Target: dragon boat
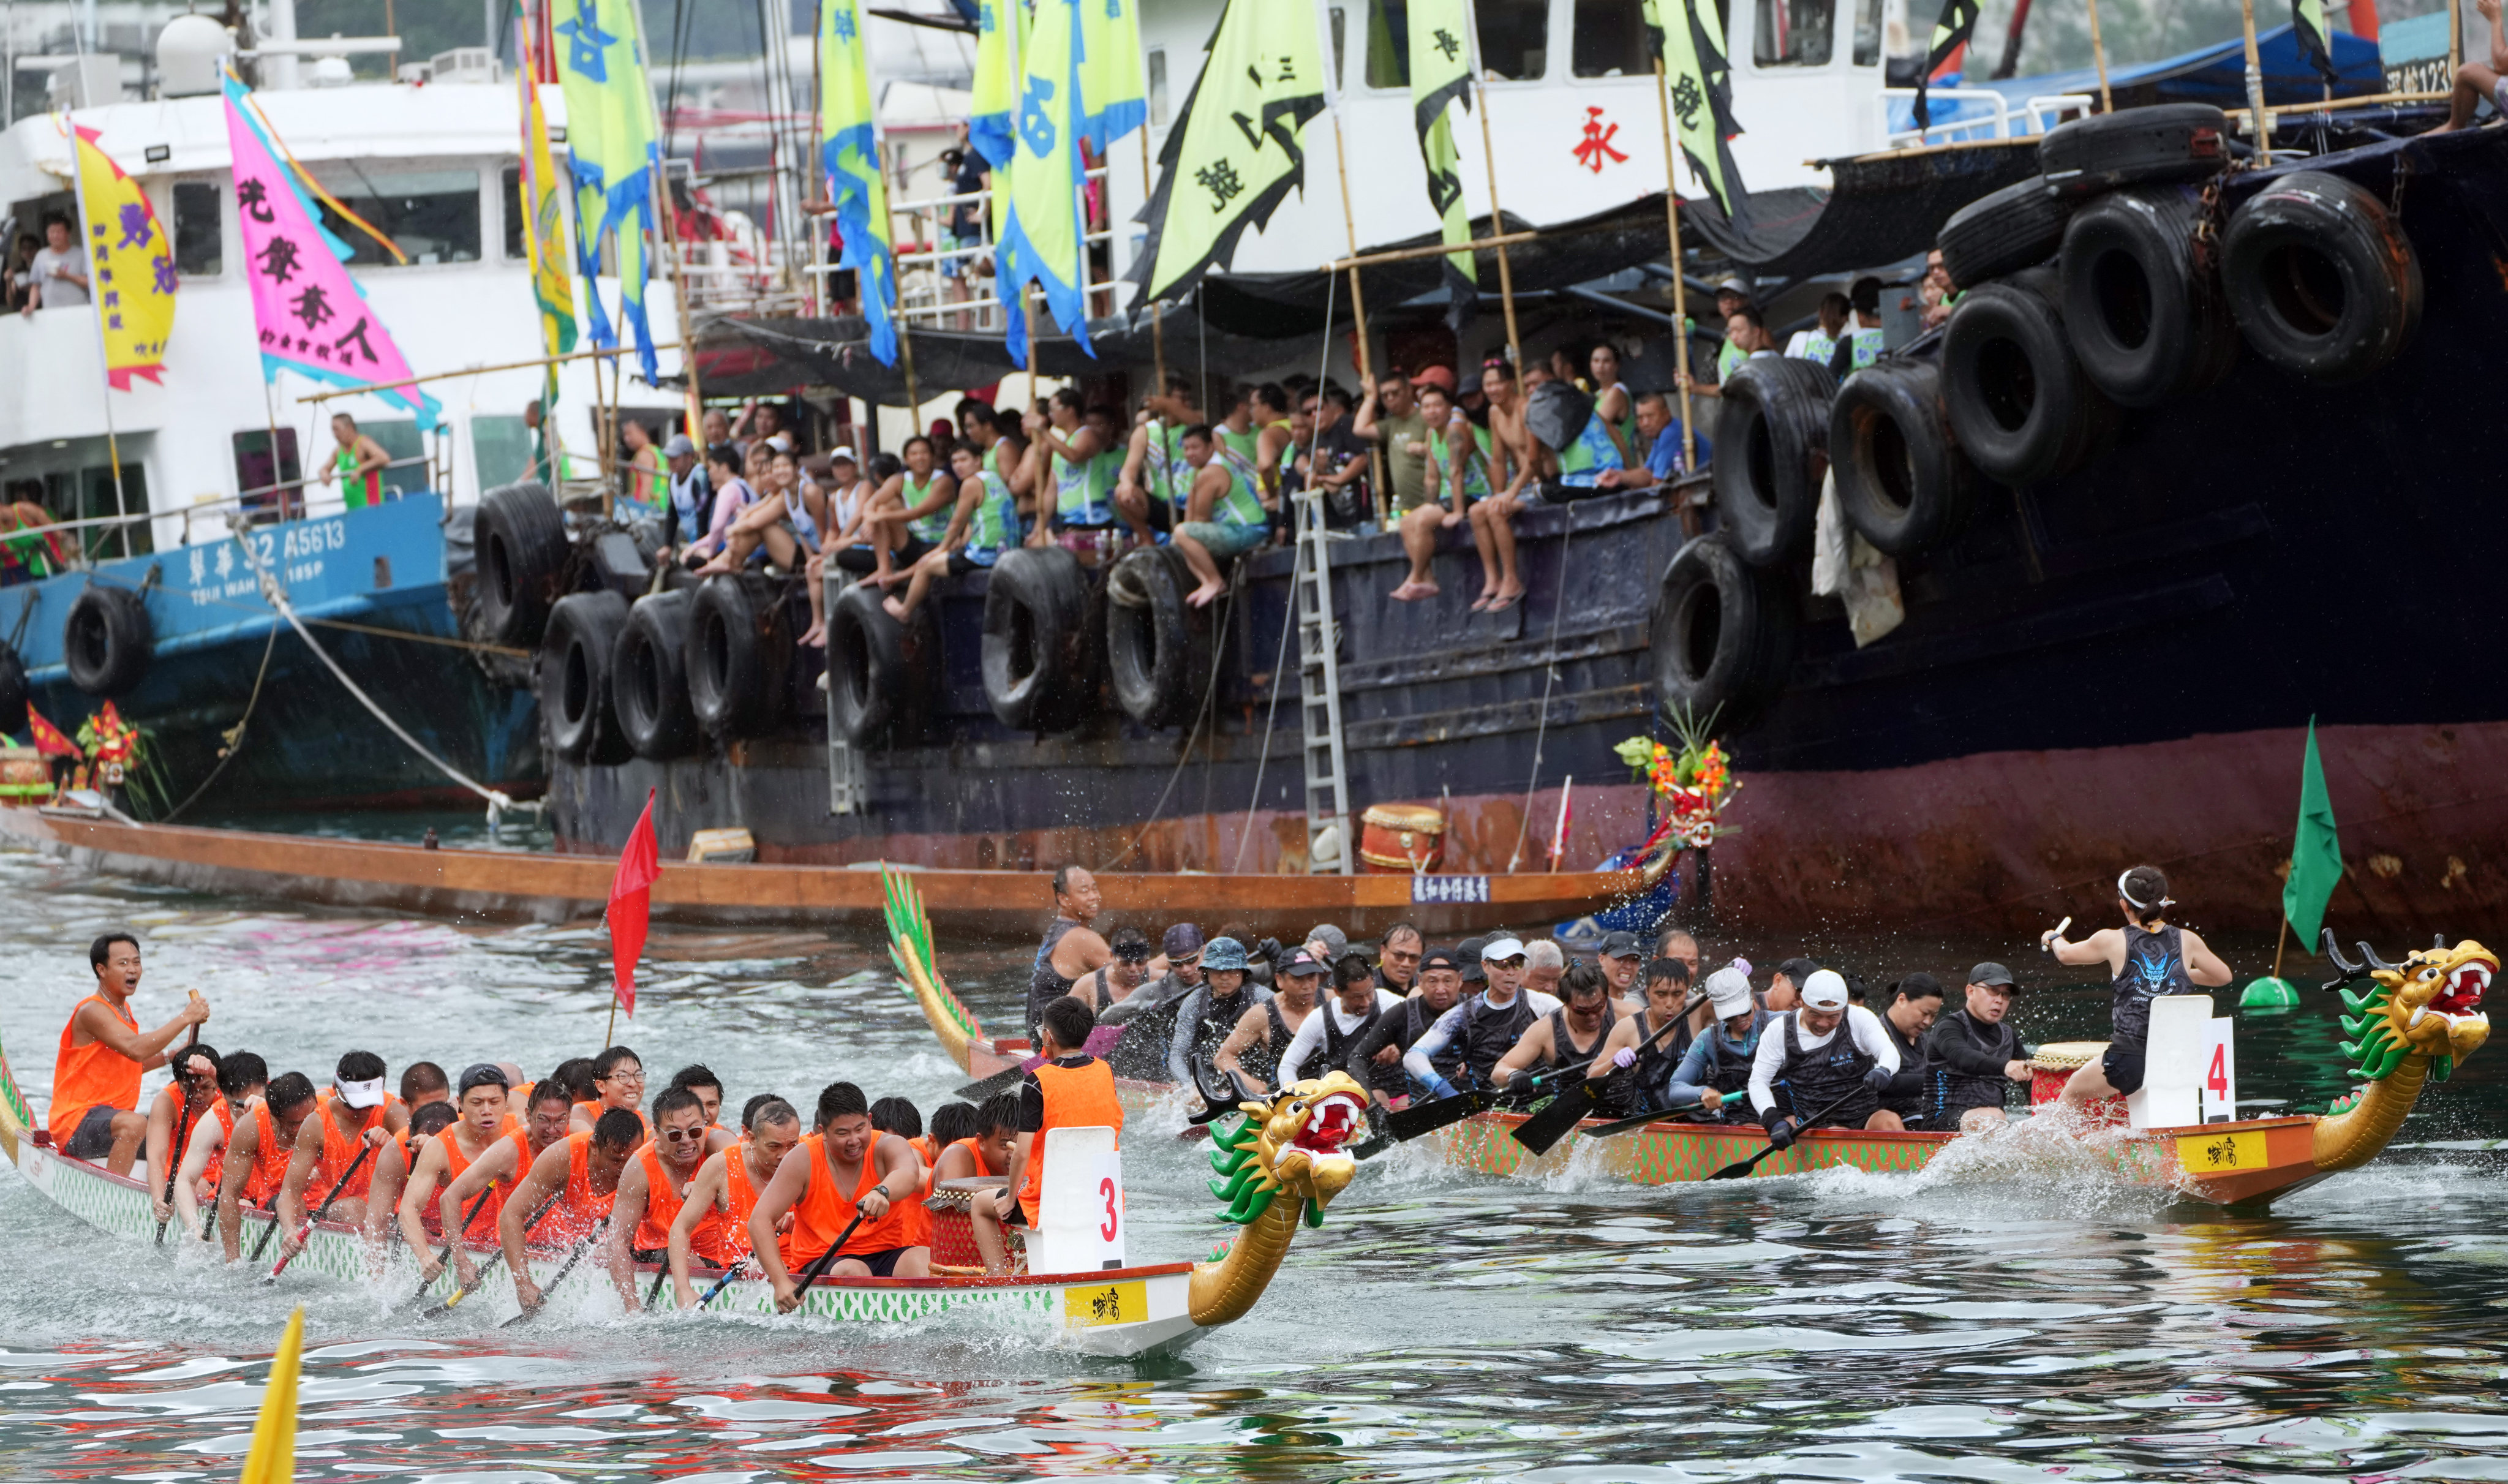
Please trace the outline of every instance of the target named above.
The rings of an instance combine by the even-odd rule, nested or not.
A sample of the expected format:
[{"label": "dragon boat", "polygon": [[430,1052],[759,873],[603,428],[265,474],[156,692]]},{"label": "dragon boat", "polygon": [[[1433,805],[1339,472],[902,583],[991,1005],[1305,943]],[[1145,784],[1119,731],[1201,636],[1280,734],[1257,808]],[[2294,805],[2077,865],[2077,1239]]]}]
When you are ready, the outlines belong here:
[{"label": "dragon boat", "polygon": [[[2247,1212],[2375,1158],[2390,1141],[2429,1082],[2440,1082],[2486,1042],[2490,1026],[2480,1005],[2499,966],[2496,955],[2475,941],[2436,945],[2390,964],[2362,943],[2357,964],[2342,958],[2328,934],[2326,949],[2342,976],[2323,986],[2343,997],[2344,1052],[2367,1086],[2342,1111],[2099,1132],[2090,1142],[2128,1181],[2173,1187],[2191,1201]],[[1697,1182],[1766,1148],[1766,1135],[1755,1127],[1661,1121],[1604,1138],[1586,1134],[1605,1122],[1590,1119],[1539,1157],[1509,1134],[1531,1114],[1492,1111],[1441,1127],[1415,1141],[1449,1166],[1485,1174],[1547,1176],[1572,1170],[1646,1186]],[[932,968],[928,927],[891,886],[892,955],[936,1033],[961,1066],[979,1075],[1017,1066],[1026,1045],[984,1040],[977,1020]],[[1822,1129],[1758,1161],[1751,1175],[1764,1178],[1842,1167],[1876,1172],[1919,1170],[1961,1133]],[[2040,1064],[2041,1083],[2057,1090],[2070,1069],[2102,1053],[2105,1043],[2083,1043],[2074,1061]],[[1176,1094],[1169,1083],[1120,1084],[1130,1106]]]},{"label": "dragon boat", "polygon": [[[1365,1091],[1337,1073],[1240,1107],[1214,1132],[1211,1157],[1222,1218],[1242,1228],[1216,1260],[993,1277],[960,1267],[924,1280],[823,1279],[806,1292],[800,1313],[838,1323],[899,1325],[974,1322],[1032,1333],[1089,1355],[1131,1357],[1171,1354],[1246,1314],[1267,1290],[1301,1226],[1314,1227],[1355,1172],[1355,1160],[1341,1145],[1364,1125]],[[159,1232],[147,1185],[59,1153],[43,1133],[0,1050],[0,1151],[30,1185],[66,1213],[111,1236],[146,1243]],[[288,1271],[398,1287],[416,1277],[397,1244],[379,1255],[352,1225],[319,1222]],[[530,1266],[557,1312],[573,1311],[609,1283],[594,1259],[572,1263],[567,1250],[534,1250]],[[495,1244],[469,1244],[485,1278],[472,1305],[501,1318],[517,1311]],[[773,1287],[759,1280],[735,1280],[708,1306],[712,1312],[773,1315]],[[935,1208],[935,1255],[973,1253],[964,1201]],[[249,1207],[242,1215],[242,1247],[249,1253],[277,1218]],[[450,1273],[413,1297],[430,1303],[451,1293]],[[636,1282],[647,1289],[662,1276],[655,1264],[638,1264]],[[164,1238],[167,1245],[193,1241],[177,1228]]]}]

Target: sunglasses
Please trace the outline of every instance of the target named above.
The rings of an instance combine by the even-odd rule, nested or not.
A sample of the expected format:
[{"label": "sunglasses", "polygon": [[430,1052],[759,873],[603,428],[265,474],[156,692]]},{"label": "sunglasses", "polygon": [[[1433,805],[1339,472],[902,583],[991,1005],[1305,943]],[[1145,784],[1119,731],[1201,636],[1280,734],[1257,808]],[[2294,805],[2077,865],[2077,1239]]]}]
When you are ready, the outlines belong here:
[{"label": "sunglasses", "polygon": [[675,1144],[686,1141],[702,1141],[706,1136],[708,1131],[701,1127],[695,1130],[668,1129],[660,1131],[664,1139]]}]

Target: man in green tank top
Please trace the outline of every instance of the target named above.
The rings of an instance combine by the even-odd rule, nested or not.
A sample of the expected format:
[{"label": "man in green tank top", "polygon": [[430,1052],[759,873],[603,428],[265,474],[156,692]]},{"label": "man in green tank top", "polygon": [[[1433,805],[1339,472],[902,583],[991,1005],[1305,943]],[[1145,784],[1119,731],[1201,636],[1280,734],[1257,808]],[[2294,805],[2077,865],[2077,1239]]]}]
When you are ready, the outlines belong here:
[{"label": "man in green tank top", "polygon": [[1231,390],[1229,410],[1213,429],[1221,444],[1251,462],[1259,455],[1259,429],[1255,422],[1252,404],[1253,389],[1238,385]]},{"label": "man in green tank top", "polygon": [[1162,390],[1143,397],[1143,416],[1130,430],[1115,493],[1116,507],[1139,543],[1153,542],[1156,531],[1169,530],[1181,517],[1193,475],[1181,453],[1183,428],[1204,421],[1196,401],[1191,378],[1170,372]]},{"label": "man in green tank top", "polygon": [[1427,450],[1425,476],[1427,499],[1402,516],[1398,526],[1411,566],[1405,579],[1389,594],[1394,600],[1407,602],[1437,595],[1442,590],[1432,577],[1431,566],[1440,532],[1464,524],[1470,501],[1491,496],[1483,452],[1469,420],[1457,414],[1450,392],[1434,383],[1420,388],[1418,397]]},{"label": "man in green tank top", "polygon": [[982,468],[983,450],[972,440],[961,440],[951,447],[952,475],[942,475],[958,493],[940,539],[913,565],[904,593],[884,598],[882,607],[902,624],[909,619],[937,577],[962,575],[980,567],[992,567],[1002,553],[1019,543],[1021,534],[1014,499],[1002,477]]},{"label": "man in green tank top", "polygon": [[1359,409],[1353,427],[1354,435],[1375,441],[1383,451],[1394,513],[1399,516],[1419,507],[1427,500],[1426,467],[1428,458],[1427,424],[1420,412],[1412,383],[1398,368],[1382,373]]},{"label": "man in green tank top", "polygon": [[[1066,387],[1055,391],[1045,414],[1030,413],[1025,424],[1048,475],[1039,491],[1037,526],[1030,541],[1042,547],[1070,533],[1090,533],[1118,523],[1113,498],[1114,470],[1096,461],[1106,448],[1102,434],[1086,421],[1084,399],[1076,388]],[[1063,543],[1078,551],[1084,549],[1066,539]]]},{"label": "man in green tank top", "polygon": [[1187,464],[1195,470],[1185,522],[1176,527],[1171,541],[1199,581],[1186,601],[1193,607],[1205,607],[1226,589],[1218,563],[1255,550],[1269,533],[1269,513],[1262,501],[1254,464],[1222,442],[1214,429],[1204,424],[1185,429],[1183,443]]}]

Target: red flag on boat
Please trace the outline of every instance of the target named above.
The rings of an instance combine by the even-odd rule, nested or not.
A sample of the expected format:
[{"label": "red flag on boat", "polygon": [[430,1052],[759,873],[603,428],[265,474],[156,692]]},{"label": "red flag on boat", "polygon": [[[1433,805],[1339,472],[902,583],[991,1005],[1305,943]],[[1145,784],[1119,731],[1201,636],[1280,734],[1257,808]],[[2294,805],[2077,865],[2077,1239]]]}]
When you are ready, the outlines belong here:
[{"label": "red flag on boat", "polygon": [[611,944],[616,1003],[632,1018],[635,1010],[635,970],[647,935],[650,888],[659,876],[658,848],[652,823],[653,795],[649,791],[647,803],[625,844],[610,891],[607,915]]},{"label": "red flag on boat", "polygon": [[29,702],[27,714],[33,744],[41,755],[61,757],[82,761],[85,754],[62,733],[39,714]]}]

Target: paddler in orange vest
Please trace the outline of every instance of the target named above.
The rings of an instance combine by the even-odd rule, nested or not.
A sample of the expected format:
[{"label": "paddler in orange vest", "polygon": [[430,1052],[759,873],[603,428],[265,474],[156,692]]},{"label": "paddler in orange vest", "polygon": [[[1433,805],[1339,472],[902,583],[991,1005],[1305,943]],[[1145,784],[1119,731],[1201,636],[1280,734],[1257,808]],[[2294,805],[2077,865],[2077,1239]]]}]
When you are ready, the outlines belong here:
[{"label": "paddler in orange vest", "polygon": [[[803,1138],[760,1195],[748,1222],[753,1250],[774,1287],[778,1311],[790,1312],[800,1303],[796,1278],[842,1237],[837,1258],[825,1272],[830,1279],[929,1277],[929,1247],[908,1243],[909,1211],[925,1175],[921,1161],[904,1139],[873,1129],[867,1101],[858,1087],[839,1081],[823,1090],[818,1103],[819,1131]],[[789,1209],[794,1218],[790,1231],[777,1239],[777,1224]]]},{"label": "paddler in orange vest", "polygon": [[608,1047],[591,1061],[596,1099],[574,1104],[572,1132],[591,1132],[598,1118],[611,1108],[636,1114],[646,1138],[652,1137],[652,1122],[641,1111],[645,1078],[641,1060],[633,1051],[623,1046]]},{"label": "paddler in orange vest", "polygon": [[765,1095],[748,1108],[748,1134],[737,1143],[707,1158],[691,1180],[669,1233],[669,1252],[678,1308],[690,1308],[698,1299],[689,1275],[692,1262],[700,1259],[719,1270],[746,1261],[755,1272],[764,1271],[753,1258],[748,1222],[759,1197],[802,1136],[798,1112],[783,1098]]},{"label": "paddler in orange vest", "polygon": [[177,1214],[186,1231],[206,1236],[200,1206],[204,1202],[214,1210],[222,1166],[222,1154],[240,1122],[247,1117],[264,1093],[269,1077],[264,1057],[246,1051],[225,1055],[219,1061],[218,1084],[221,1095],[210,1107],[208,1116],[197,1120],[180,1167],[174,1203]]},{"label": "paddler in orange vest", "polygon": [[[395,1207],[402,1238],[417,1260],[424,1281],[431,1283],[442,1271],[435,1258],[446,1227],[434,1202],[439,1186],[459,1178],[472,1165],[501,1143],[508,1143],[508,1075],[499,1065],[480,1062],[464,1069],[457,1084],[457,1122],[428,1140],[416,1158]],[[502,1190],[492,1188],[461,1234],[466,1242],[485,1243],[496,1239]],[[465,1200],[451,1219],[471,1208]]]},{"label": "paddler in orange vest", "polygon": [[231,1262],[240,1256],[240,1236],[242,1206],[268,1210],[278,1198],[302,1132],[314,1132],[304,1127],[318,1106],[315,1091],[304,1073],[290,1072],[271,1080],[263,1096],[239,1123],[226,1144],[218,1199],[218,1223],[226,1259]]},{"label": "paddler in orange vest", "polygon": [[1058,1127],[1108,1127],[1120,1132],[1125,1119],[1110,1066],[1082,1050],[1093,1025],[1093,1016],[1081,1000],[1067,996],[1047,1006],[1042,1019],[1041,1048],[1047,1059],[1024,1077],[1018,1092],[1017,1130],[1008,1171],[1012,1183],[1003,1190],[979,1192],[970,1202],[972,1233],[989,1273],[1009,1272],[1004,1225],[1035,1226],[1045,1175],[1046,1135]]},{"label": "paddler in orange vest", "polygon": [[505,1260],[514,1277],[517,1296],[526,1312],[537,1310],[544,1296],[530,1273],[525,1221],[552,1193],[560,1198],[536,1230],[546,1242],[566,1247],[596,1239],[609,1219],[623,1169],[645,1140],[645,1129],[635,1113],[615,1108],[605,1111],[591,1132],[572,1133],[535,1158],[530,1171],[506,1199],[499,1220],[499,1237]]},{"label": "paddler in orange vest", "polygon": [[387,1244],[386,1230],[397,1227],[397,1214],[412,1168],[441,1134],[460,1122],[460,1111],[450,1099],[440,1098],[409,1107],[407,1126],[397,1137],[378,1146],[371,1162],[374,1171],[367,1195],[363,1233],[371,1247],[370,1256],[380,1264]]},{"label": "paddler in orange vest", "polygon": [[620,1177],[606,1245],[608,1262],[628,1313],[641,1308],[632,1263],[667,1261],[672,1227],[688,1196],[691,1180],[715,1146],[728,1147],[734,1140],[727,1131],[708,1129],[703,1102],[692,1091],[675,1086],[657,1096],[653,1104],[654,1137],[639,1147]]},{"label": "paddler in orange vest", "polygon": [[977,1133],[950,1143],[940,1151],[934,1169],[934,1181],[1005,1176],[1010,1172],[1016,1145],[1020,1094],[1005,1091],[986,1099],[976,1112]]},{"label": "paddler in orange vest", "polygon": [[[540,1156],[568,1141],[573,1099],[563,1080],[553,1075],[529,1085],[522,1096],[525,1116],[517,1126],[508,1113],[500,1135],[482,1153],[454,1174],[437,1199],[438,1231],[461,1218],[478,1195],[493,1184],[498,1188],[481,1218],[487,1221],[487,1233],[501,1242],[504,1214],[514,1201],[514,1186],[535,1168]],[[453,1250],[457,1282],[465,1289],[477,1286],[478,1275],[465,1244]],[[537,1206],[536,1201],[519,1214],[526,1219]],[[545,1224],[525,1237],[548,1230]]]},{"label": "paddler in orange vest", "polygon": [[329,1203],[328,1219],[363,1226],[377,1156],[362,1153],[370,1147],[378,1151],[407,1129],[408,1115],[387,1093],[384,1059],[370,1052],[352,1051],[340,1057],[331,1089],[319,1097],[318,1111],[301,1127],[277,1207],[281,1226],[279,1256],[291,1257],[301,1248],[300,1232],[309,1217]]},{"label": "paddler in orange vest", "polygon": [[221,1099],[217,1089],[216,1066],[220,1056],[213,1048],[195,1040],[180,1055],[183,1064],[175,1076],[153,1096],[146,1115],[145,1150],[151,1199],[159,1222],[169,1221],[174,1212],[167,1174],[176,1169],[197,1126]]},{"label": "paddler in orange vest", "polygon": [[142,1072],[167,1064],[167,1049],[182,1033],[206,1021],[210,1006],[195,989],[178,1015],[158,1029],[140,1033],[130,1003],[143,974],[137,939],[126,931],[113,931],[96,938],[90,948],[95,991],[80,1001],[60,1033],[47,1126],[55,1149],[68,1158],[103,1162],[113,1174],[128,1175],[147,1135],[148,1122],[138,1111]]}]

